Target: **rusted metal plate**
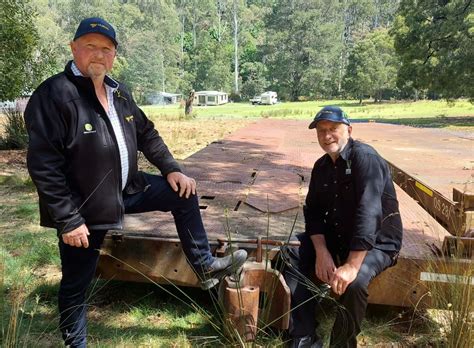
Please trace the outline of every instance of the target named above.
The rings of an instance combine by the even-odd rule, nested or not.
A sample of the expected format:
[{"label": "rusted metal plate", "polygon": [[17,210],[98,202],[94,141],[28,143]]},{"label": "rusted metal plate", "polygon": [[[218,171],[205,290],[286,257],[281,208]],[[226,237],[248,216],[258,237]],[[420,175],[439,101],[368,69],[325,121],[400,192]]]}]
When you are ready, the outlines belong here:
[{"label": "rusted metal plate", "polygon": [[396,186],[404,232],[402,247],[397,265],[388,269],[380,274],[369,286],[369,303],[402,306],[431,306],[431,298],[427,295],[430,290],[430,284],[423,280],[423,273],[430,272],[436,274],[448,274],[455,277],[468,274],[469,267],[472,267],[472,262],[466,261],[454,261],[448,258],[441,257],[444,239],[452,236],[429,214],[401,189]]},{"label": "rusted metal plate", "polygon": [[474,145],[474,135],[458,135],[438,129],[428,128],[420,128],[371,122],[373,123],[354,123],[353,128],[353,137],[361,140],[375,147],[382,156],[410,174],[415,176],[438,191],[447,198],[452,198],[452,191],[454,187],[463,192],[474,192],[474,159],[473,155]]},{"label": "rusted metal plate", "polygon": [[300,200],[301,176],[290,171],[269,168],[259,170],[254,181],[251,186],[246,201],[247,204],[263,212],[277,213],[292,209],[296,209],[300,204]]},{"label": "rusted metal plate", "polygon": [[415,177],[402,170],[397,166],[392,163],[388,162],[392,172],[393,179],[403,190],[426,210],[452,234],[457,236],[470,235],[474,228],[473,216],[474,212],[471,206],[474,202],[474,194],[464,192],[460,192],[454,189],[454,201],[444,196],[438,191],[434,189]]},{"label": "rusted metal plate", "polygon": [[436,256],[435,250],[441,251],[444,238],[450,235],[435,219],[402,190],[396,185],[396,190],[399,203],[399,208],[402,219],[404,233],[403,236],[402,247],[400,255],[401,258],[414,259],[425,258],[429,259]]},{"label": "rusted metal plate", "polygon": [[[278,241],[287,241],[290,236],[304,231],[304,221],[301,207],[305,197],[313,164],[323,153],[318,144],[315,131],[307,129],[307,121],[263,120],[238,131],[222,141],[215,142],[184,161],[185,172],[197,179],[202,217],[211,243],[216,247],[219,238],[239,239],[263,237]],[[371,144],[388,160],[400,165],[402,169],[439,189],[443,193],[443,187],[463,189],[458,184],[470,179],[472,174],[470,150],[473,139],[459,139],[448,134],[400,126],[373,123],[363,124],[354,124],[354,137]],[[448,234],[430,215],[405,193],[397,188],[404,231],[404,241],[398,265],[383,273],[372,285],[371,302],[399,305],[410,305],[423,295],[423,282],[419,281],[421,274],[442,247],[443,239]],[[172,216],[168,213],[153,212],[126,216],[124,231],[117,231],[123,235],[123,244],[112,243],[109,235],[105,241],[109,252],[144,272],[148,269],[153,278],[162,282],[165,278],[149,270],[158,269],[177,284],[195,286],[195,280],[183,270],[175,271],[174,264],[187,266],[181,253],[169,255],[171,249],[166,241],[178,241]],[[119,269],[108,257],[106,267],[114,267],[115,276],[131,280],[136,277],[130,269]],[[294,185],[273,196],[276,185],[290,183]],[[394,289],[404,289],[404,295],[398,295]],[[296,183],[299,179],[299,190],[296,196]],[[464,205],[473,208],[469,200]],[[271,197],[271,204],[267,203],[267,196]],[[113,272],[105,273],[109,277],[113,277]],[[278,176],[286,178],[279,182]],[[292,195],[284,193],[292,190]],[[441,162],[443,170],[439,170]]]},{"label": "rusted metal plate", "polygon": [[469,235],[474,228],[473,216],[474,212],[474,157],[472,156],[474,148],[474,135],[453,133],[437,129],[422,128],[376,123],[354,124],[353,136],[375,147],[384,158],[391,163],[395,181],[412,197],[416,200],[454,235]]},{"label": "rusted metal plate", "polygon": [[249,150],[248,152],[244,151],[250,146],[246,143],[240,142],[220,141],[222,142],[214,142],[204,149],[195,154],[182,163],[186,174],[194,178],[199,181],[209,181],[215,183],[225,183],[248,184],[252,179],[255,174],[255,169],[263,159],[263,154],[256,151]]},{"label": "rusted metal plate", "polygon": [[[311,170],[314,163],[323,153],[318,144],[315,131],[307,129],[307,121],[262,120],[238,131],[221,141],[215,142],[184,161],[185,172],[197,178],[203,217],[211,239],[216,239],[230,232],[249,236],[265,234],[267,216],[267,212],[271,215],[269,220],[277,222],[280,218],[285,219],[286,215],[281,212],[302,203],[306,194]],[[371,123],[356,123],[353,132],[354,137],[372,144],[385,157],[391,162],[408,166],[410,174],[420,174],[420,179],[429,178],[437,173],[436,182],[444,182],[443,186],[452,187],[454,181],[467,181],[473,170],[465,170],[470,165],[469,148],[473,139],[458,138],[438,131],[385,124]],[[143,223],[141,229],[155,229],[159,235],[176,236],[172,220],[168,214],[153,213],[144,215]],[[290,233],[279,228],[266,231],[275,236],[285,238]],[[301,182],[297,195],[295,186],[289,184],[293,177]],[[299,223],[297,232],[301,232],[301,210],[297,208],[293,215],[299,214]],[[284,174],[285,180],[280,181],[271,172]],[[278,191],[281,184],[292,186],[287,190]],[[284,191],[293,193],[284,195]],[[439,163],[444,163],[441,170]],[[225,226],[233,226],[226,230]]]},{"label": "rusted metal plate", "polygon": [[115,240],[109,235],[104,241],[101,251],[100,261],[98,265],[96,273],[103,278],[129,281],[144,282],[154,282],[162,284],[172,284],[184,286],[199,286],[198,280],[188,263],[178,240],[165,240],[137,234],[139,235],[127,235],[122,239]]}]

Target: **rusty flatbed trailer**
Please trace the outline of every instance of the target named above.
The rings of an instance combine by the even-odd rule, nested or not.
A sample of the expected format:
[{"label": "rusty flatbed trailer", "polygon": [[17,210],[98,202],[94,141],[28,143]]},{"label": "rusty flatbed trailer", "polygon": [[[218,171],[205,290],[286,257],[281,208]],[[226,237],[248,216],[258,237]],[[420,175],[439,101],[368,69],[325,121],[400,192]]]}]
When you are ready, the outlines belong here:
[{"label": "rusty flatbed trailer", "polygon": [[437,129],[423,129],[406,126],[396,126],[388,124],[357,124],[354,128],[354,136],[375,147],[380,154],[388,161],[392,169],[394,181],[406,192],[445,227],[451,234],[459,236],[474,234],[474,135],[458,134]]},{"label": "rusty flatbed trailer", "polygon": [[[288,324],[289,292],[279,272],[270,268],[268,262],[278,253],[278,245],[287,242],[290,236],[304,231],[302,208],[314,162],[322,153],[314,132],[307,129],[307,122],[299,121],[263,120],[252,124],[224,139],[213,143],[184,161],[185,172],[197,180],[201,211],[210,242],[217,254],[224,253],[226,249],[237,247],[245,248],[252,253],[245,267],[242,289],[255,299],[254,288],[266,292],[275,290],[281,300],[275,301],[271,317],[276,327],[286,328]],[[404,229],[404,240],[398,264],[385,272],[371,284],[369,301],[373,303],[402,306],[415,306],[430,299],[426,296],[430,283],[450,281],[461,265],[461,270],[472,268],[472,260],[469,255],[464,259],[454,263],[449,257],[442,256],[444,240],[452,235],[432,215],[399,187],[397,189]],[[102,277],[133,281],[154,281],[164,284],[170,283],[186,286],[198,286],[198,282],[184,258],[171,215],[157,212],[126,216],[123,231],[111,231],[106,238],[98,270]],[[467,185],[470,191],[472,180],[472,139],[459,140],[448,133],[437,132],[439,138],[427,136],[430,130],[375,123],[361,123],[354,126],[353,137],[372,144],[389,162],[398,165],[397,169],[416,174],[426,185],[440,185],[440,195],[447,194],[447,186]],[[442,152],[443,147],[434,146],[434,155],[430,150],[432,141],[451,138],[445,144],[456,144],[457,152],[448,153],[438,161],[436,155]],[[429,169],[428,162],[438,167],[438,171]],[[440,183],[446,175],[449,182]],[[474,286],[473,278],[466,280]],[[442,160],[443,170],[439,169]]]}]

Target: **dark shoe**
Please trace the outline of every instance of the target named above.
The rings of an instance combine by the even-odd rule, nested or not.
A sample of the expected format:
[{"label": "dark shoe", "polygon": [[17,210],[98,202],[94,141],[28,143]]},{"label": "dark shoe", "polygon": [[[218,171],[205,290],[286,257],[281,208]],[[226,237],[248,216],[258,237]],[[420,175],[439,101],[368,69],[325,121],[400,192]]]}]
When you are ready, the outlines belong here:
[{"label": "dark shoe", "polygon": [[323,348],[323,341],[317,336],[307,335],[309,336],[297,337],[293,338],[290,342],[289,348]]},{"label": "dark shoe", "polygon": [[236,251],[231,254],[221,258],[215,258],[213,262],[209,268],[205,273],[200,276],[201,280],[201,287],[204,291],[212,288],[218,284],[221,279],[228,275],[235,274],[239,276],[243,265],[247,258],[247,252],[241,249]]}]

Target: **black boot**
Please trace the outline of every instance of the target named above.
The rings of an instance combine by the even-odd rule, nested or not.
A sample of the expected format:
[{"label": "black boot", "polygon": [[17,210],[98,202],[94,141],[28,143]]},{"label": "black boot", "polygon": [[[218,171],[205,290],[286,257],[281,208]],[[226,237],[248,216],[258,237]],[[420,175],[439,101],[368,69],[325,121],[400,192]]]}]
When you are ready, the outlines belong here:
[{"label": "black boot", "polygon": [[221,258],[215,258],[213,262],[209,268],[205,272],[199,276],[201,281],[201,287],[204,291],[212,288],[218,284],[221,279],[228,275],[235,274],[239,274],[241,272],[243,264],[244,264],[247,258],[247,252],[241,249],[236,251],[231,254]]}]

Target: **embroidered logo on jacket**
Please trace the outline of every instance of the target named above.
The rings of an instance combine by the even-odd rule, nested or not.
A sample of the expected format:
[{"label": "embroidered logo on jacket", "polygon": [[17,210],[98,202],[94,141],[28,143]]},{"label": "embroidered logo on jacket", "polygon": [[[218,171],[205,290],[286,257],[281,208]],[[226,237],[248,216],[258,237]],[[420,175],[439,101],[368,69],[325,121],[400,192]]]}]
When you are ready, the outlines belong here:
[{"label": "embroidered logo on jacket", "polygon": [[116,89],[115,92],[115,93],[117,97],[117,98],[121,98],[125,100],[126,101],[127,101],[127,97],[126,99],[121,93],[120,90]]},{"label": "embroidered logo on jacket", "polygon": [[128,115],[130,116],[125,116],[126,121],[128,122],[132,122],[134,118],[134,116],[132,115]]},{"label": "embroidered logo on jacket", "polygon": [[84,132],[82,133],[87,134],[96,133],[96,130],[94,129],[92,124],[89,123],[85,123],[87,124],[84,124]]}]

